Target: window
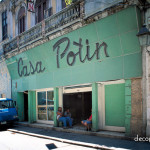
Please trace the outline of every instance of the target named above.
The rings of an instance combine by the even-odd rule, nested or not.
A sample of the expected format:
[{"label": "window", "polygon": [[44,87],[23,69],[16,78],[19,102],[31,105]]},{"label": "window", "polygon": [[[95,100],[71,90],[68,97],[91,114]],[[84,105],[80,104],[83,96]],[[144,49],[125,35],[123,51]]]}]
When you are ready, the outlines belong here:
[{"label": "window", "polygon": [[65,0],[62,0],[62,9],[66,7],[66,5]]},{"label": "window", "polygon": [[0,109],[3,109],[6,108],[4,109],[9,108],[14,108],[15,106],[13,101],[10,100],[6,101],[8,100],[4,101],[0,101]]},{"label": "window", "polygon": [[19,11],[18,18],[18,24],[19,34],[25,31],[25,8],[23,7],[21,7]]},{"label": "window", "polygon": [[54,92],[50,90],[51,91],[45,91],[37,92],[37,114],[38,112],[37,117],[39,118],[37,118],[40,122],[40,120],[43,121],[53,121],[54,115]]},{"label": "window", "polygon": [[2,13],[2,38],[4,41],[7,37],[7,11],[6,11]]},{"label": "window", "polygon": [[41,22],[44,18],[45,12],[47,8],[47,0],[37,0],[35,6],[35,11],[36,19],[36,23],[37,23]]}]

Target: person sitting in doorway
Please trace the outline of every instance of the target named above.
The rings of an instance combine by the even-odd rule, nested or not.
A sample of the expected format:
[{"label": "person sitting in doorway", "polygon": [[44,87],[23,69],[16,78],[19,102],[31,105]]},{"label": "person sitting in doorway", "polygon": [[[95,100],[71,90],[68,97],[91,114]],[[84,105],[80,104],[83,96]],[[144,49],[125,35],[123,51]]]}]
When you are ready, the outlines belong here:
[{"label": "person sitting in doorway", "polygon": [[[86,120],[82,120],[81,122],[85,127],[86,125],[86,131],[91,131],[92,118],[92,113],[91,116]],[[92,111],[92,110],[91,109],[91,111]]]},{"label": "person sitting in doorway", "polygon": [[69,117],[71,120],[73,124],[73,119],[71,117],[71,113],[69,108],[68,107],[64,113],[64,117]]},{"label": "person sitting in doorway", "polygon": [[57,118],[57,119],[59,122],[63,122],[64,129],[68,128],[67,127],[67,121],[69,123],[69,127],[72,128],[72,121],[70,117],[64,117],[62,111],[62,107],[58,107]]},{"label": "person sitting in doorway", "polygon": [[71,119],[71,115],[70,110],[68,107],[64,113],[65,118],[66,117],[70,117]]}]

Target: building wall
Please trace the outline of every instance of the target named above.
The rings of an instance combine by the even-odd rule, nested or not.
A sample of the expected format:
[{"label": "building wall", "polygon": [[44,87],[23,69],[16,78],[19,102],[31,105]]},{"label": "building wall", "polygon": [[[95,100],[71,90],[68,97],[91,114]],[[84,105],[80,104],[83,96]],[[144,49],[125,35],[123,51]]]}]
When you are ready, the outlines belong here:
[{"label": "building wall", "polygon": [[[141,64],[141,53],[137,37],[135,36],[138,31],[138,26],[136,17],[136,7],[132,7],[127,9],[91,24],[69,33],[62,37],[54,39],[48,42],[29,50],[15,56],[7,60],[8,68],[12,77],[13,81],[18,83],[18,91],[22,91],[34,89],[77,84],[100,81],[103,81],[119,79],[136,77],[140,77],[142,73]],[[67,57],[69,50],[73,50],[74,52],[78,52],[79,47],[73,45],[73,42],[79,42],[80,37],[82,39],[83,51],[82,60],[85,56],[86,46],[86,39],[90,40],[89,41],[90,51],[90,55],[94,54],[96,47],[96,43],[102,44],[104,41],[107,45],[107,51],[110,57],[106,57],[102,46],[100,53],[100,59],[98,60],[94,57],[90,62],[86,59],[84,63],[82,63],[77,56],[73,66],[69,66],[67,63]],[[63,59],[59,58],[60,68],[58,68],[57,63],[56,50],[52,50],[54,45],[60,38],[67,37],[70,39],[70,46]],[[18,73],[18,62],[21,57],[23,61],[23,65],[28,65],[28,72],[29,74],[30,62],[31,60],[34,69],[38,61],[42,62],[41,67],[42,71],[44,69],[43,73],[37,73],[37,71],[27,76],[25,74],[20,77]],[[66,46],[66,41],[61,46],[61,54]],[[130,17],[126,17],[127,13],[131,14]],[[20,71],[24,68],[20,65]],[[41,49],[42,51],[42,56],[41,53]]]},{"label": "building wall", "polygon": [[9,72],[7,68],[7,66],[5,60],[3,58],[3,47],[2,47],[4,43],[8,42],[10,35],[10,28],[8,28],[8,38],[7,38],[4,40],[2,40],[2,31],[1,33],[2,29],[1,31],[2,27],[2,13],[5,11],[7,11],[7,15],[8,23],[9,25],[11,21],[11,17],[8,10],[9,10],[9,1],[7,0],[3,1],[5,2],[0,2],[0,98],[3,97],[11,98],[11,80]]},{"label": "building wall", "polygon": [[[137,95],[141,89],[136,90],[137,87],[140,87],[140,80],[138,79],[133,80],[132,78],[142,77],[142,61],[141,52],[138,40],[136,36],[139,28],[140,17],[140,13],[136,7],[130,7],[117,13],[82,27],[64,35],[53,39],[41,45],[28,50],[8,59],[7,60],[7,65],[13,80],[12,82],[13,96],[15,100],[17,97],[17,92],[19,93],[28,90],[33,90],[45,88],[66,86],[71,85],[87,83],[104,82],[108,81],[113,80],[125,79],[125,83],[123,88],[125,96],[124,101],[122,106],[125,107],[123,112],[125,120],[120,123],[125,127],[127,135],[133,135],[138,132],[141,133],[141,126],[136,124],[135,121],[142,118],[142,113],[139,117],[135,112],[134,108],[138,105],[134,101],[142,101],[137,97],[133,97]],[[100,45],[104,42],[107,44],[106,50],[109,56],[110,57],[106,57],[103,45],[100,49],[99,53],[100,58],[96,60],[96,56],[89,60],[87,60],[87,56],[84,62],[82,62],[86,55],[89,47],[89,54],[90,58],[95,52],[96,48],[96,43]],[[74,54],[79,52],[79,40],[82,40],[80,44],[82,49],[81,59],[77,54],[76,58]],[[57,59],[57,46],[53,46],[59,41],[60,46],[60,50],[58,54],[59,57]],[[70,40],[69,49],[64,53],[65,55],[62,54],[67,44]],[[67,62],[67,58],[70,64],[74,58],[75,60],[71,67]],[[95,118],[94,124],[94,128],[97,129],[97,122]],[[92,107],[97,108],[97,102],[93,102],[94,106]],[[134,132],[133,126],[136,126],[138,130]],[[97,112],[94,110],[96,117],[97,119]],[[21,108],[20,110],[20,116],[22,115]],[[65,42],[58,40],[63,39]],[[96,101],[96,95],[94,95]],[[139,107],[142,105],[139,103]]]},{"label": "building wall", "polygon": [[[150,137],[150,51],[149,53],[150,49],[150,40],[148,40],[149,44],[148,42],[146,46],[141,47],[143,54],[142,58],[143,60],[143,82],[142,80],[143,88],[143,117],[144,115],[143,119],[144,127],[146,128],[145,135],[149,137]],[[150,20],[149,22],[150,14],[150,8],[147,9],[145,15],[143,12],[143,24],[146,24],[147,30],[148,28],[150,32]],[[144,21],[145,19],[145,23]]]},{"label": "building wall", "polygon": [[131,104],[132,106],[131,117],[132,115],[131,120],[131,133],[134,137],[135,136],[137,135],[137,131],[139,136],[141,136],[143,135],[143,117],[142,113],[143,111],[142,104],[143,106],[142,97],[142,82],[141,78],[136,78],[138,79],[132,79],[131,82]]},{"label": "building wall", "polygon": [[[11,1],[10,0],[6,0],[2,2],[0,2],[0,22],[3,22],[2,21],[2,17],[1,17],[3,12],[6,11],[7,11],[7,22],[8,26],[7,31],[8,37],[6,40],[2,40],[2,31],[0,34],[0,86],[0,96],[1,98],[1,94],[5,94],[6,97],[11,98],[11,78],[8,71],[7,66],[5,62],[5,59],[2,60],[3,52],[3,44],[7,43],[8,41],[12,39],[18,35],[18,15],[19,9],[23,6],[24,6],[26,10],[26,4],[25,2],[20,0],[15,3],[15,7],[13,7],[13,5]],[[26,11],[26,16],[25,23],[26,21],[25,29],[27,30],[34,26],[35,26],[35,13],[33,13]],[[52,5],[51,0],[48,1],[48,2],[48,7],[55,6],[56,8],[54,0]],[[0,29],[2,29],[2,24],[0,23]],[[55,12],[55,7],[54,10]]]},{"label": "building wall", "polygon": [[[149,136],[150,136],[150,55],[148,54],[147,53],[148,63],[147,64],[148,68],[147,75],[148,79],[147,90],[147,104],[146,102],[147,106],[146,104],[147,112],[147,120],[146,118],[147,122],[147,128],[146,135]],[[150,46],[149,47],[150,49]]]},{"label": "building wall", "polygon": [[[94,91],[97,91],[97,87],[96,82],[105,82],[115,80],[124,79],[125,83],[123,88],[125,96],[123,100],[126,103],[121,106],[125,106],[123,113],[125,122],[121,121],[121,126],[125,126],[127,136],[128,135],[136,135],[137,133],[142,136],[142,130],[143,126],[142,121],[143,117],[142,102],[141,82],[142,72],[142,59],[140,46],[136,35],[140,27],[140,12],[138,8],[132,6],[128,8],[107,17],[86,25],[80,23],[81,28],[75,28],[66,34],[65,29],[63,34],[58,32],[59,37],[56,35],[49,37],[49,41],[36,47],[30,49],[6,60],[6,63],[12,79],[12,97],[17,100],[19,116],[23,121],[23,101],[19,101],[23,98],[23,91],[29,91],[29,100],[30,104],[29,113],[30,117],[29,122],[35,121],[35,115],[36,109],[35,105],[31,108],[33,100],[35,104],[36,97],[32,90],[54,87],[57,92],[59,87],[78,84],[89,83],[93,83]],[[8,30],[9,32],[9,39],[18,35],[18,26],[17,17],[20,6],[25,6],[25,2],[21,3],[18,1],[16,6],[12,12],[9,12],[9,17],[10,25]],[[0,75],[2,76],[1,80],[3,87],[7,82],[7,88],[10,89],[10,77],[5,63],[1,63],[3,69],[2,70]],[[96,5],[98,9],[101,4],[102,0],[98,0],[93,3],[87,0],[85,4],[86,17],[91,14]],[[26,12],[26,31],[35,25],[35,13]],[[97,92],[95,92],[93,105],[93,113],[95,113],[94,126],[95,130],[97,127]],[[54,13],[61,11],[61,4],[57,1],[49,1],[49,6],[53,6]],[[96,51],[97,46],[100,46],[98,59],[97,60],[96,55],[92,58],[88,60],[87,58],[92,56]],[[53,46],[59,41],[60,47],[60,51]],[[63,53],[68,43],[69,49]],[[55,98],[59,96],[55,91]],[[94,8],[90,11],[89,7]],[[72,66],[68,64],[70,63],[73,62]],[[55,103],[55,112],[57,107]],[[63,39],[65,42],[58,40]],[[2,88],[6,91],[6,87]],[[105,43],[105,50],[104,47],[103,43]],[[59,56],[57,58],[57,51]],[[34,114],[31,113],[33,109]],[[88,55],[86,52],[89,50]],[[81,52],[79,48],[82,48]]]},{"label": "building wall", "polygon": [[11,98],[11,79],[8,71],[7,66],[5,62],[0,62],[0,96],[1,98],[3,93],[7,98]]},{"label": "building wall", "polygon": [[85,0],[85,15],[86,17],[101,11],[103,11],[103,10],[112,6],[119,3],[119,2],[123,2],[123,0],[93,0],[95,1],[91,0]]}]

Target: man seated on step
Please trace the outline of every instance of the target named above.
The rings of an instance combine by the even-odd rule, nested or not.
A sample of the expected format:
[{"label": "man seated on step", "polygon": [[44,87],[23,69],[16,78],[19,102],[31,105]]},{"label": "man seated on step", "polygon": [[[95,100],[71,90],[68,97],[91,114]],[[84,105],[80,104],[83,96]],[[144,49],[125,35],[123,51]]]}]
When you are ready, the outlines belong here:
[{"label": "man seated on step", "polygon": [[[92,114],[91,115],[87,120],[82,120],[81,123],[82,124],[86,127],[86,131],[91,131],[92,119]],[[91,108],[91,114],[92,112],[92,110]]]},{"label": "man seated on step", "polygon": [[73,118],[71,118],[71,113],[69,108],[68,107],[64,113],[64,117],[70,117],[72,122],[73,125]]},{"label": "man seated on step", "polygon": [[72,121],[70,117],[64,117],[62,111],[62,107],[58,107],[57,118],[58,122],[63,122],[64,129],[68,128],[67,127],[67,121],[69,123],[69,127],[72,128]]}]

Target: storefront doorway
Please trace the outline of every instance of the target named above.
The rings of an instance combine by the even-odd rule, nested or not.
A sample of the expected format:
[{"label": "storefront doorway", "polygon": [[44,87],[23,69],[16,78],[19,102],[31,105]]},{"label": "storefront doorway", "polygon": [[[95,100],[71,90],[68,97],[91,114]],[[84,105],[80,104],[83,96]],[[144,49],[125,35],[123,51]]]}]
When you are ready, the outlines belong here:
[{"label": "storefront doorway", "polygon": [[28,91],[25,91],[24,94],[24,121],[28,121]]},{"label": "storefront doorway", "polygon": [[73,119],[73,123],[76,124],[80,124],[81,122],[81,120],[89,118],[90,114],[91,116],[92,100],[92,89],[89,85],[89,87],[85,87],[79,88],[81,87],[75,88],[69,88],[64,90],[63,97],[63,105],[64,111],[69,108]]},{"label": "storefront doorway", "polygon": [[54,123],[53,119],[54,121],[54,93],[53,89],[45,89],[47,90],[43,90],[37,91],[36,98],[37,96],[37,122],[44,123],[52,124]]}]

